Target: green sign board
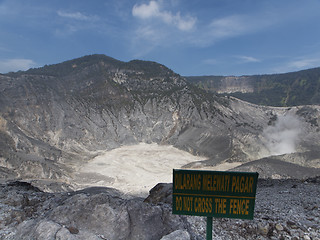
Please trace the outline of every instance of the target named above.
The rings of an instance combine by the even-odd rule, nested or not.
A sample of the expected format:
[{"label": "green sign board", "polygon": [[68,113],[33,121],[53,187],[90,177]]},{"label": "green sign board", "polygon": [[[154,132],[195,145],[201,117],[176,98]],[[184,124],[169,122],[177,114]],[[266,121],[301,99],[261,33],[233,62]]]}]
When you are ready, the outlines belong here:
[{"label": "green sign board", "polygon": [[191,215],[224,218],[253,219],[257,181],[258,177],[258,173],[237,172],[207,171],[191,170],[179,170],[173,169],[173,200],[172,202],[173,214],[186,215]]}]

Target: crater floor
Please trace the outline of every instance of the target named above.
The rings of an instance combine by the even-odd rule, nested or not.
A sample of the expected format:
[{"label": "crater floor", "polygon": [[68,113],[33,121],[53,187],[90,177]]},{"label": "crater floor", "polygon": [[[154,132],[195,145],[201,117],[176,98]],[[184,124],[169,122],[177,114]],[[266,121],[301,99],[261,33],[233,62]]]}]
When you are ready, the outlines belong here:
[{"label": "crater floor", "polygon": [[172,170],[179,168],[191,162],[206,160],[206,157],[196,156],[168,145],[164,145],[140,143],[139,145],[124,146],[104,153],[94,158],[80,167],[74,179],[77,184],[81,188],[92,186],[102,186],[115,188],[127,194],[137,195],[145,197],[148,195],[148,191],[159,182],[166,183],[172,182]]}]

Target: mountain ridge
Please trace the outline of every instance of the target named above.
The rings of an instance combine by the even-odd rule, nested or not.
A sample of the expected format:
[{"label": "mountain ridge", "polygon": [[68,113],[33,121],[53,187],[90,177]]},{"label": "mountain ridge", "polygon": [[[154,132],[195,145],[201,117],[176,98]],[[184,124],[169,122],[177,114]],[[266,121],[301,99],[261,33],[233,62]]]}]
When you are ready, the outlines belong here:
[{"label": "mountain ridge", "polygon": [[[214,168],[224,165],[239,166],[228,171],[258,171],[261,177],[258,182],[254,221],[236,219],[214,220],[213,237],[231,239],[235,236],[245,239],[295,238],[316,239],[319,234],[319,190],[320,170],[320,106],[272,107],[255,105],[230,96],[226,97],[198,88],[161,64],[139,61],[125,63],[102,56],[90,56],[54,66],[0,76],[0,238],[9,240],[16,239],[161,239],[202,239],[205,234],[206,218],[191,216],[172,215],[172,183],[157,184],[160,179],[171,179],[172,168],[185,168],[188,162],[191,169],[222,170]],[[148,193],[150,185],[158,184]],[[195,159],[191,154],[199,156]]]},{"label": "mountain ridge", "polygon": [[255,104],[274,106],[291,106],[320,104],[320,67],[293,72],[277,74],[248,75],[238,76],[194,76],[186,77],[187,80],[196,85],[204,89],[222,94],[227,94]]},{"label": "mountain ridge", "polygon": [[[0,76],[0,127],[2,145],[0,149],[0,177],[5,179],[12,178],[28,178],[54,180],[70,183],[79,166],[93,158],[100,152],[117,148],[121,146],[148,143],[167,144],[196,155],[200,155],[209,159],[203,165],[212,166],[225,162],[247,162],[271,155],[269,136],[264,133],[264,129],[276,124],[279,116],[286,115],[295,119],[292,123],[299,122],[302,134],[295,136],[294,149],[299,152],[314,151],[319,148],[320,112],[318,106],[287,108],[274,108],[249,104],[231,97],[225,98],[191,85],[184,78],[159,63],[133,60],[125,63],[103,55],[92,55],[37,69]],[[316,160],[308,167],[319,167]],[[283,126],[290,129],[298,127],[294,126]],[[304,161],[300,161],[298,165],[304,166]]]}]

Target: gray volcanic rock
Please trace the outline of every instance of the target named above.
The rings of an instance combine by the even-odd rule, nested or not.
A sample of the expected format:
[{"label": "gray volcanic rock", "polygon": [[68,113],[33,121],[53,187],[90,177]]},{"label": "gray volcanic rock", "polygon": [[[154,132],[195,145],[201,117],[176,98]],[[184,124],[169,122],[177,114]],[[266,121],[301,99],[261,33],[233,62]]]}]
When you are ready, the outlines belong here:
[{"label": "gray volcanic rock", "polygon": [[122,198],[122,194],[112,189],[102,188],[86,189],[78,192],[74,192],[55,194],[50,194],[42,192],[26,183],[16,183],[6,185],[1,185],[1,208],[0,215],[1,219],[0,234],[0,239],[61,239],[60,237],[64,237],[63,239],[158,239],[176,230],[185,230],[189,229],[187,221],[182,217],[172,215],[170,207],[166,205],[155,205],[144,203],[142,199],[135,198],[127,200]]},{"label": "gray volcanic rock", "polygon": [[[214,139],[219,135],[230,146],[231,137],[223,135],[227,131],[227,126],[218,120],[224,117],[219,108],[221,104],[227,105],[227,101],[194,88],[178,75],[160,64],[150,62],[134,61],[127,63],[120,62],[105,56],[94,55],[38,69],[32,69],[26,72],[0,76],[0,129],[2,145],[0,149],[0,167],[7,168],[6,179],[10,169],[12,177],[17,176],[21,178],[54,178],[67,179],[79,163],[94,157],[98,151],[117,148],[122,145],[129,145],[141,142],[165,144],[170,144],[197,154],[216,156],[225,151],[225,146],[209,147],[208,143],[221,142]],[[217,130],[210,130],[210,134],[204,135],[213,123]],[[195,139],[191,138],[196,134]]]},{"label": "gray volcanic rock", "polygon": [[[171,205],[165,203],[172,190],[169,185],[163,185],[162,191],[152,191],[153,199],[157,199],[157,204],[146,203],[140,198],[125,199],[119,191],[106,188],[91,188],[76,192],[60,193],[45,193],[27,183],[15,182],[0,185],[0,239],[6,240],[25,239],[29,240],[56,239],[82,240],[87,239],[170,239],[191,239],[196,240],[205,239],[206,229],[206,217],[171,215]],[[259,179],[258,184],[254,220],[224,219],[213,219],[213,239],[220,239],[312,239],[319,239],[320,212],[318,207],[320,203],[320,178],[316,177],[305,181],[297,180],[281,180]]]},{"label": "gray volcanic rock", "polygon": [[161,238],[160,240],[174,240],[172,239],[177,240],[190,240],[190,234],[186,231],[181,230],[177,230]]},{"label": "gray volcanic rock", "polygon": [[171,205],[172,203],[172,184],[164,183],[159,183],[149,191],[149,196],[143,201],[154,204],[165,203]]},{"label": "gray volcanic rock", "polygon": [[[275,108],[252,105],[234,98],[223,98],[195,87],[180,76],[164,66],[153,62],[138,61],[122,62],[103,55],[92,55],[62,63],[12,74],[0,75],[0,179],[9,179],[54,180],[69,185],[79,165],[98,155],[100,151],[113,149],[120,146],[136,144],[142,142],[148,143],[169,144],[193,154],[207,157],[208,161],[199,164],[212,166],[224,161],[248,162],[275,154],[270,147],[272,140],[266,133],[265,129],[277,123],[281,116],[291,116],[300,123],[292,126],[301,130],[294,137],[294,152],[302,153],[287,161],[297,162],[297,158],[304,157],[303,153],[317,150],[320,146],[320,106],[305,106],[289,108]],[[308,167],[319,167],[315,158],[313,162],[303,160],[300,165]],[[286,133],[287,126],[283,124],[283,128],[276,131]],[[45,190],[51,190],[46,185]],[[56,191],[56,185],[52,191]]]},{"label": "gray volcanic rock", "polygon": [[[104,151],[114,149],[121,146],[142,143],[154,143],[168,145],[208,158],[207,160],[189,165],[194,167],[215,166],[224,162],[239,162],[244,163],[276,155],[286,155],[281,160],[307,167],[319,168],[318,150],[320,146],[320,106],[301,106],[289,108],[281,108],[258,106],[230,97],[220,97],[189,84],[185,79],[164,66],[154,62],[138,61],[122,62],[103,55],[91,55],[58,64],[16,73],[0,75],[0,180],[5,181],[9,179],[24,179],[46,191],[57,192],[75,189],[75,176],[81,166]],[[266,161],[260,167],[269,167]]]},{"label": "gray volcanic rock", "polygon": [[269,157],[243,164],[241,166],[231,169],[231,171],[250,172],[258,172],[260,178],[284,179],[286,178],[305,179],[312,177],[320,176],[320,168],[315,168],[305,167],[295,164],[279,160],[275,157]]}]

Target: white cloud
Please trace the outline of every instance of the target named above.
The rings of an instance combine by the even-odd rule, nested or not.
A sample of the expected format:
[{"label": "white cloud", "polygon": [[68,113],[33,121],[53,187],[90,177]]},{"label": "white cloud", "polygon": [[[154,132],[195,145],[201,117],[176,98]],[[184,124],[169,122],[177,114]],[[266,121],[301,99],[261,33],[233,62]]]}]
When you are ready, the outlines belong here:
[{"label": "white cloud", "polygon": [[174,16],[173,22],[175,22],[179,29],[183,31],[188,31],[193,29],[196,23],[196,18],[189,16],[183,18],[180,16],[180,12],[179,11],[175,17]]},{"label": "white cloud", "polygon": [[259,16],[256,13],[251,15],[231,15],[211,20],[208,24],[204,24],[196,33],[192,38],[190,38],[193,43],[198,46],[206,47],[216,43],[216,42],[244,35],[253,34],[260,31],[263,31],[267,28],[276,24],[278,20],[270,18],[266,14]]},{"label": "white cloud", "polygon": [[313,58],[309,59],[302,59],[290,62],[289,65],[290,67],[298,69],[305,68],[309,68],[317,66],[319,66],[320,60],[320,58]]},{"label": "white cloud", "polygon": [[213,20],[210,25],[209,28],[211,29],[211,33],[217,38],[223,38],[228,37],[235,36],[247,31],[247,30],[250,25],[246,23],[245,18],[242,16],[229,16],[227,17]]},{"label": "white cloud", "polygon": [[133,16],[138,17],[144,19],[150,18],[151,17],[157,16],[160,14],[159,5],[158,3],[154,1],[150,1],[149,4],[134,5],[132,12]]},{"label": "white cloud", "polygon": [[63,19],[60,26],[56,28],[54,32],[56,36],[61,37],[67,37],[79,31],[88,30],[93,30],[98,29],[98,26],[100,26],[100,20],[99,16],[93,15],[86,15],[80,12],[71,12],[60,10],[56,12],[56,14]]},{"label": "white cloud", "polygon": [[33,60],[27,59],[9,59],[5,60],[0,60],[0,72],[2,73],[13,72],[21,70],[27,70],[31,68],[36,66],[36,64]]},{"label": "white cloud", "polygon": [[235,57],[239,59],[243,62],[242,63],[256,62],[260,62],[262,61],[258,59],[250,56],[237,56]]},{"label": "white cloud", "polygon": [[209,59],[206,59],[202,61],[204,64],[209,65],[216,65],[220,62],[216,59],[211,59],[213,58]]},{"label": "white cloud", "polygon": [[303,57],[297,58],[288,62],[283,64],[283,65],[275,67],[273,70],[273,72],[278,73],[285,72],[289,72],[302,70],[317,67],[319,67],[320,63],[320,57],[319,57],[313,56],[315,57]]},{"label": "white cloud", "polygon": [[88,16],[82,13],[78,12],[68,12],[60,10],[58,11],[57,12],[58,16],[75,20],[88,21],[92,21],[97,20],[98,17],[96,16]]},{"label": "white cloud", "polygon": [[[132,44],[132,48],[133,54],[135,58],[139,58],[147,54],[160,45],[164,45],[160,43],[162,43],[166,37],[166,34],[161,34],[159,33],[160,29],[156,29],[151,26],[141,26],[135,30],[135,35],[136,37],[131,39]],[[147,39],[149,41],[143,41]]]},{"label": "white cloud", "polygon": [[196,23],[197,19],[193,17],[189,16],[185,16],[183,17],[179,11],[175,14],[169,11],[162,10],[161,7],[157,1],[151,1],[147,4],[135,5],[134,6],[132,10],[132,15],[135,17],[142,19],[156,18],[169,25],[173,25],[182,31],[189,31],[193,29]]},{"label": "white cloud", "polygon": [[136,31],[136,35],[139,36],[140,39],[147,39],[151,41],[154,44],[160,43],[163,39],[163,35],[158,33],[158,31],[150,26],[142,26],[144,27],[139,27]]}]

